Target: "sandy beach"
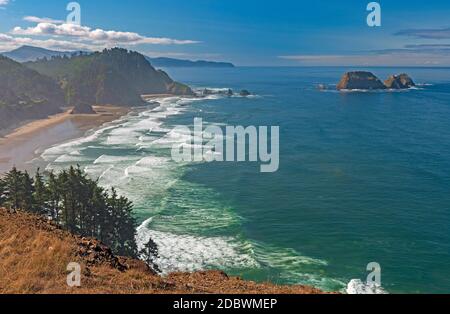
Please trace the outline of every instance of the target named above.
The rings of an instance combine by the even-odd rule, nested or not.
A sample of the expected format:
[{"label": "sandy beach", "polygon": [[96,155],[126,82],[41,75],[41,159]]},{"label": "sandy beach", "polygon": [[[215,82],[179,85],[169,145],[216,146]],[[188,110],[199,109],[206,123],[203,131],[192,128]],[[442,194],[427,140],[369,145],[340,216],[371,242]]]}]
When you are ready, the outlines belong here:
[{"label": "sandy beach", "polygon": [[36,120],[28,123],[14,130],[4,137],[0,138],[0,174],[8,171],[14,166],[23,169],[31,169],[29,162],[38,156],[44,149],[65,141],[82,136],[86,131],[90,130],[112,121],[116,120],[130,112],[131,108],[111,106],[95,106],[94,110],[98,113],[94,114],[80,114],[72,115],[69,110],[59,114],[51,116],[45,119]]}]

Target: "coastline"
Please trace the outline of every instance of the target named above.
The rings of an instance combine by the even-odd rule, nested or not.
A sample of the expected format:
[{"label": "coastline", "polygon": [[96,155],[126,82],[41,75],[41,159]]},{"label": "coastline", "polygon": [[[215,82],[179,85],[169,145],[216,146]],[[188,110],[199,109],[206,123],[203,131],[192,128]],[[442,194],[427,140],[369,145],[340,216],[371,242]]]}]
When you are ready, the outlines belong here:
[{"label": "coastline", "polygon": [[62,142],[81,136],[87,131],[101,126],[106,123],[114,121],[126,115],[132,111],[132,107],[121,107],[109,105],[94,106],[95,114],[70,114],[71,109],[65,111],[65,112],[50,116],[44,119],[33,120],[19,127],[0,138],[0,174],[8,171],[14,166],[27,170],[30,170],[30,161],[37,157],[41,150]]},{"label": "coastline", "polygon": [[[82,258],[85,242],[101,247],[97,240],[78,237],[54,227],[41,217],[22,212],[12,214],[0,207],[4,217],[9,216],[1,223],[9,227],[21,226],[32,232],[24,237],[32,240],[41,236],[63,249],[58,250],[58,258],[44,252],[51,244],[45,243],[40,247],[31,249],[26,240],[19,240],[7,248],[15,252],[13,258],[17,258],[18,269],[26,269],[21,263],[32,258],[23,259],[22,248],[34,255],[48,256],[48,260],[45,264],[49,265],[64,258],[64,262],[49,268],[45,279],[49,284],[38,292],[51,294],[58,293],[69,294],[74,292],[69,288],[60,286],[60,278],[66,275],[65,269],[61,272],[57,266],[65,265],[75,256],[84,269],[88,269],[90,275],[83,278],[84,286],[77,293],[97,294],[102,293],[117,293],[160,294],[318,294],[329,294],[313,286],[301,285],[281,285],[267,281],[259,282],[244,280],[239,277],[229,276],[225,272],[216,270],[173,272],[166,276],[159,275],[141,261],[132,258],[111,255],[111,261],[99,259],[93,261]],[[98,128],[106,123],[115,121],[139,108],[127,108],[111,106],[95,106],[96,115],[82,114],[71,115],[69,109],[65,112],[27,123],[0,139],[0,168],[10,161],[2,159],[8,154],[20,169],[27,170],[31,165],[30,161],[39,156],[44,149],[65,141],[83,136],[87,131]],[[174,97],[173,95],[147,95],[146,99],[149,103],[148,107],[157,107],[155,100]],[[27,281],[22,281],[17,284],[33,282],[41,280],[27,277]],[[114,263],[115,260],[127,270],[118,270]],[[112,277],[118,283],[114,287],[109,284]],[[18,292],[1,286],[0,290],[11,292]],[[98,256],[110,254],[104,251]],[[38,230],[39,235],[34,234],[34,230]],[[19,291],[27,291],[22,286]]]}]

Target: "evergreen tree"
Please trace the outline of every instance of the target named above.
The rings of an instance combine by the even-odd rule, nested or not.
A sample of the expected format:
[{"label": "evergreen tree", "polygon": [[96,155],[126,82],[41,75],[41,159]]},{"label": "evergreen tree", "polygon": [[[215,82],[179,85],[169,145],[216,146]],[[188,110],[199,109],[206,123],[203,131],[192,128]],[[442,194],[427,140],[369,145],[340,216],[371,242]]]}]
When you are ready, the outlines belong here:
[{"label": "evergreen tree", "polygon": [[74,226],[73,220],[71,214],[71,198],[69,182],[69,177],[67,171],[63,170],[58,176],[57,181],[61,198],[61,220],[60,222],[64,227],[67,231],[73,232]]},{"label": "evergreen tree", "polygon": [[15,211],[20,208],[21,201],[23,193],[23,188],[22,184],[23,182],[22,177],[22,173],[15,168],[17,167],[13,167],[13,169],[5,175],[4,180],[4,189],[5,203],[11,210]]},{"label": "evergreen tree", "polygon": [[39,168],[35,174],[34,183],[34,193],[33,197],[34,201],[33,211],[38,214],[46,215],[50,214],[47,209],[47,203],[49,199],[49,191],[40,172]]},{"label": "evergreen tree", "polygon": [[[14,168],[0,181],[0,205],[5,204],[14,210],[20,209],[50,217],[65,230],[84,236],[97,238],[109,246],[116,254],[133,257],[137,257],[138,253],[135,239],[137,223],[133,214],[133,204],[126,198],[118,195],[116,190],[112,188],[111,195],[91,179],[80,168],[70,167],[68,171],[64,170],[58,174],[50,172],[46,181],[38,169],[34,179],[26,172],[21,172]],[[155,256],[157,252],[146,250]]]},{"label": "evergreen tree", "polygon": [[89,218],[88,222],[89,224],[90,235],[97,238],[106,243],[107,239],[108,239],[109,225],[110,220],[107,202],[108,196],[106,192],[94,182],[91,182],[91,189],[92,193],[89,202],[89,207],[87,215]]},{"label": "evergreen tree", "polygon": [[157,272],[161,272],[161,271],[155,262],[155,261],[158,257],[159,253],[157,244],[150,238],[148,242],[144,245],[143,249],[139,252],[140,256],[141,259],[145,261],[150,268]]},{"label": "evergreen tree", "polygon": [[49,173],[49,176],[47,186],[47,193],[49,209],[49,214],[53,220],[60,222],[59,220],[60,208],[61,197],[61,193],[58,180],[53,171]]},{"label": "evergreen tree", "polygon": [[20,209],[31,212],[33,211],[34,199],[33,201],[34,188],[34,184],[33,180],[29,174],[28,172],[25,172],[21,174],[21,194]]},{"label": "evergreen tree", "polygon": [[3,206],[6,200],[5,189],[6,189],[6,185],[5,181],[1,178],[0,179],[0,206]]},{"label": "evergreen tree", "polygon": [[117,235],[117,239],[115,239],[119,244],[118,250],[119,254],[127,256],[136,257],[137,255],[137,246],[135,240],[137,224],[132,212],[133,210],[133,205],[129,200],[124,197],[120,197],[117,202],[118,208],[118,213],[119,213],[117,226],[118,230]]}]

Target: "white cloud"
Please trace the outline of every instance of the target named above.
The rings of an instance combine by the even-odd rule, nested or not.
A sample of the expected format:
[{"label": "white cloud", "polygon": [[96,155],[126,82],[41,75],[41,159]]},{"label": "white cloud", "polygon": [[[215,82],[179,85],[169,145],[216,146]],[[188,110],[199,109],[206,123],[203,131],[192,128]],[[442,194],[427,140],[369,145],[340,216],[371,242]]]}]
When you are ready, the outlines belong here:
[{"label": "white cloud", "polygon": [[8,4],[9,2],[9,0],[0,0],[0,6],[4,6]]},{"label": "white cloud", "polygon": [[37,23],[51,23],[58,24],[62,24],[66,21],[53,19],[52,18],[42,17],[44,18],[33,16],[26,16],[22,19],[28,22]]},{"label": "white cloud", "polygon": [[15,35],[38,36],[50,36],[71,37],[81,41],[84,41],[96,44],[108,44],[113,45],[122,44],[131,45],[146,44],[169,45],[181,45],[198,43],[198,41],[190,40],[182,40],[167,38],[148,37],[132,32],[110,31],[99,29],[91,29],[90,27],[64,23],[60,24],[47,22],[39,22],[36,26],[26,28],[16,27],[10,32]]},{"label": "white cloud", "polygon": [[[71,50],[82,50],[99,51],[105,48],[120,47],[131,49],[137,45],[143,45],[147,44],[156,45],[182,45],[199,43],[198,41],[190,40],[183,40],[168,38],[148,37],[132,32],[112,31],[114,30],[93,29],[87,26],[82,26],[74,24],[69,24],[64,21],[46,17],[26,16],[22,19],[27,22],[36,23],[31,27],[16,27],[7,34],[0,33],[0,51],[7,51],[15,49],[23,45],[31,45],[49,49],[66,51]],[[0,4],[9,2],[6,0],[0,0]]]},{"label": "white cloud", "polygon": [[0,51],[9,51],[17,48],[21,46],[26,45],[36,46],[49,49],[65,51],[72,50],[88,50],[95,51],[113,47],[114,46],[103,46],[105,45],[98,46],[93,44],[89,44],[64,40],[50,39],[41,40],[28,37],[15,37],[5,34],[0,33]]}]

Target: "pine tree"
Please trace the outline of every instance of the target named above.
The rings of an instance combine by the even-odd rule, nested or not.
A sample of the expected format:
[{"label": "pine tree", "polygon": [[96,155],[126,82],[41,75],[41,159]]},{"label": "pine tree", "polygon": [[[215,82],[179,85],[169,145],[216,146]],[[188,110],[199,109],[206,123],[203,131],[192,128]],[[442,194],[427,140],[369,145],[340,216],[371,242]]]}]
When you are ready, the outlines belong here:
[{"label": "pine tree", "polygon": [[22,210],[32,212],[34,203],[33,197],[34,191],[34,184],[33,180],[27,171],[21,174],[21,183],[22,187],[21,194],[20,207]]},{"label": "pine tree", "polygon": [[66,230],[71,231],[73,229],[71,216],[70,203],[71,203],[69,190],[70,190],[68,174],[64,169],[58,176],[57,179],[58,188],[60,193],[61,201],[61,220],[60,222]]},{"label": "pine tree", "polygon": [[110,220],[108,208],[107,203],[108,196],[106,192],[100,187],[98,187],[96,183],[92,181],[90,184],[91,196],[89,200],[89,205],[87,214],[89,227],[90,236],[95,237],[106,243],[107,236],[109,231],[109,224]]},{"label": "pine tree", "polygon": [[33,194],[34,202],[33,211],[38,214],[44,215],[48,215],[50,214],[47,209],[47,202],[49,199],[49,191],[40,172],[40,169],[38,169],[35,175],[34,182],[34,196]]},{"label": "pine tree", "polygon": [[0,177],[0,206],[3,206],[6,200],[6,193],[5,195],[6,184],[2,177],[1,179]]},{"label": "pine tree", "polygon": [[113,187],[111,197],[108,198],[108,206],[110,213],[109,217],[110,221],[106,227],[109,229],[107,241],[106,243],[113,246],[117,253],[126,256],[136,257],[138,254],[135,240],[137,223],[132,213],[133,207],[131,202],[126,197],[118,197],[117,192]]},{"label": "pine tree", "polygon": [[22,195],[23,193],[23,189],[22,182],[23,184],[22,176],[22,172],[18,171],[16,167],[13,167],[13,169],[5,175],[4,180],[5,189],[4,191],[5,199],[5,203],[11,210],[16,211],[20,208]]},{"label": "pine tree", "polygon": [[[58,174],[49,173],[47,183],[38,169],[34,179],[26,172],[22,172],[14,168],[0,180],[0,205],[4,204],[14,211],[20,209],[32,212],[50,217],[64,229],[70,232],[99,239],[111,248],[116,254],[133,257],[137,257],[138,253],[135,237],[137,224],[133,212],[133,204],[126,198],[118,195],[116,190],[112,189],[110,194],[98,185],[98,181],[91,180],[80,168],[70,167],[68,171],[64,170]],[[158,252],[147,250],[147,253],[154,255]]]},{"label": "pine tree", "polygon": [[155,271],[160,273],[161,271],[157,264],[156,265],[155,260],[159,257],[159,253],[157,244],[150,238],[148,242],[144,245],[143,249],[139,252],[140,256],[140,258],[146,262],[149,267]]},{"label": "pine tree", "polygon": [[92,187],[91,180],[87,176],[81,169],[78,165],[77,168],[72,170],[75,172],[73,173],[76,184],[74,187],[74,193],[77,200],[76,212],[76,216],[78,220],[79,230],[80,234],[88,234],[92,231],[90,226],[88,226],[90,218],[89,215],[91,211],[89,207],[89,201],[91,197],[92,193]]},{"label": "pine tree", "polygon": [[133,205],[128,199],[124,197],[120,197],[118,201],[119,216],[118,219],[118,232],[119,250],[120,254],[133,257],[137,257],[137,246],[135,241],[136,233],[137,223],[133,215]]},{"label": "pine tree", "polygon": [[49,173],[49,176],[47,186],[47,190],[48,204],[50,208],[50,212],[49,213],[52,219],[57,222],[62,223],[59,220],[61,196],[61,193],[58,180],[53,171]]},{"label": "pine tree", "polygon": [[78,200],[81,193],[80,188],[80,182],[77,176],[75,168],[71,166],[68,172],[67,192],[68,206],[67,211],[69,215],[69,231],[73,233],[79,233],[79,221],[78,217],[80,212],[79,204]]}]

